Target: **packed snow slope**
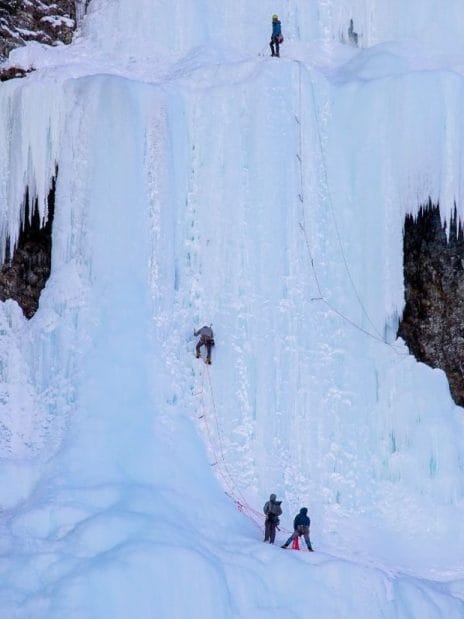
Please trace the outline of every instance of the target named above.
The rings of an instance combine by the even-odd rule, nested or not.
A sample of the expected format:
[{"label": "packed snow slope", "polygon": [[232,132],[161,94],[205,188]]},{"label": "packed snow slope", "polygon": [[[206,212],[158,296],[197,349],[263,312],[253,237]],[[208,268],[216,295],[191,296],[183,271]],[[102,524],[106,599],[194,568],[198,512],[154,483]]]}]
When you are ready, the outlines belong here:
[{"label": "packed snow slope", "polygon": [[[461,2],[449,0],[445,13],[439,1],[263,1],[251,12],[248,1],[93,0],[73,46],[48,50],[35,44],[14,53],[11,62],[33,63],[37,70],[24,79],[4,83],[0,90],[0,229],[2,244],[17,237],[26,186],[36,195],[43,217],[49,185],[58,165],[52,272],[35,317],[27,323],[14,301],[0,304],[0,614],[3,619],[303,617],[331,618],[460,618],[464,617],[463,520],[463,412],[452,403],[445,374],[417,363],[394,334],[403,305],[402,234],[403,218],[430,197],[440,201],[444,219],[454,204],[463,212],[462,164],[464,84]],[[271,491],[283,498],[282,528],[288,530],[299,507],[309,507],[315,553],[285,551],[262,543],[261,507]],[[212,322],[217,340],[211,368],[194,358],[193,328]],[[270,15],[280,14],[286,39],[280,60],[267,58]],[[363,49],[341,45],[352,17]]]}]

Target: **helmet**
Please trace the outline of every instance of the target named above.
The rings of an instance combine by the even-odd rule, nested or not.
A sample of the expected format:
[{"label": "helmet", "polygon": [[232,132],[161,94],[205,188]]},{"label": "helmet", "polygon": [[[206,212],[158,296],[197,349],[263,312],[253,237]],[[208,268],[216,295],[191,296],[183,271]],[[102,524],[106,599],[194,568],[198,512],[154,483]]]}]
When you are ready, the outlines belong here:
[{"label": "helmet", "polygon": [[272,21],[278,21],[278,17],[275,13],[272,17]]}]

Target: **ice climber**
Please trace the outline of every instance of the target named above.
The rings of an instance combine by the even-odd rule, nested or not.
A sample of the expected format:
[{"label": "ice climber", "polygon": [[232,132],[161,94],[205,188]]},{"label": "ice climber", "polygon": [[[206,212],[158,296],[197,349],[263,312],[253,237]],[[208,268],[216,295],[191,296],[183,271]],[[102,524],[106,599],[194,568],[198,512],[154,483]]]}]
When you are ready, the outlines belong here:
[{"label": "ice climber", "polygon": [[313,550],[309,537],[310,519],[307,515],[307,508],[303,506],[300,510],[299,514],[295,517],[294,522],[294,532],[289,538],[281,547],[286,549],[292,541],[301,536],[304,536],[305,541],[307,545],[308,550],[312,552]]},{"label": "ice climber", "polygon": [[201,355],[200,350],[201,346],[205,346],[207,351],[206,362],[207,364],[211,364],[211,350],[214,345],[214,335],[211,327],[204,326],[197,331],[194,331],[194,337],[201,336],[196,346],[196,356],[198,359]]},{"label": "ice climber", "polygon": [[263,511],[266,516],[265,523],[265,535],[264,542],[268,542],[272,545],[275,541],[276,529],[279,523],[279,517],[282,513],[281,505],[282,501],[276,501],[276,494],[271,494],[269,500],[264,504]]},{"label": "ice climber", "polygon": [[270,44],[271,52],[271,56],[280,57],[279,45],[283,43],[283,38],[281,30],[281,23],[277,15],[274,14],[272,17],[272,32]]}]

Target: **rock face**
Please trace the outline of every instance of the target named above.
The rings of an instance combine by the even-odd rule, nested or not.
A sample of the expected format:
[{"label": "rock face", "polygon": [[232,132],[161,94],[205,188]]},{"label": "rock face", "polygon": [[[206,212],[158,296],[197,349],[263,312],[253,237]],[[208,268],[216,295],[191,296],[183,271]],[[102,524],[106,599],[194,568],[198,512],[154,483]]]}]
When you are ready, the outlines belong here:
[{"label": "rock face", "polygon": [[[21,231],[17,246],[11,254],[8,249],[6,259],[0,270],[0,300],[15,299],[20,306],[26,318],[31,318],[38,309],[40,295],[50,274],[51,266],[52,235],[55,195],[55,180],[48,196],[48,218],[46,224],[42,226],[35,203],[31,206],[26,194],[26,204],[25,223]],[[32,207],[33,215],[29,216]]]},{"label": "rock face", "polygon": [[76,25],[76,5],[74,0],[0,0],[0,61],[5,60],[12,49],[32,40],[51,45],[60,42],[67,44],[71,42]]},{"label": "rock face", "polygon": [[30,70],[26,71],[20,67],[11,67],[7,68],[0,68],[0,82],[7,81],[11,79],[15,79],[25,77]]},{"label": "rock face", "polygon": [[441,368],[447,374],[453,399],[459,406],[464,406],[464,239],[462,223],[457,220],[456,211],[448,225],[442,222],[438,206],[430,202],[419,210],[418,217],[407,216],[405,221],[404,236],[404,274],[406,303],[398,333],[406,342],[410,350],[417,359],[435,368]]}]

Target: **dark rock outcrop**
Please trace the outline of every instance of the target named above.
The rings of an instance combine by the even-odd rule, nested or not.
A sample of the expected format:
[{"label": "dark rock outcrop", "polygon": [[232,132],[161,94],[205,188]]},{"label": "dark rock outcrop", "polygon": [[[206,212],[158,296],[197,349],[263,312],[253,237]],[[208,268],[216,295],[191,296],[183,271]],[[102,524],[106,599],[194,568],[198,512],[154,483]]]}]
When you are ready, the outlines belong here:
[{"label": "dark rock outcrop", "polygon": [[447,229],[447,224],[441,220],[439,206],[429,203],[421,207],[417,217],[407,216],[404,229],[404,275],[406,304],[398,332],[416,358],[434,368],[441,368],[447,375],[452,396],[458,405],[464,406],[464,237],[462,224],[458,219],[455,211]]},{"label": "dark rock outcrop", "polygon": [[0,82],[7,81],[11,79],[15,79],[25,77],[27,73],[31,72],[32,69],[25,70],[20,67],[13,66],[6,68],[0,68]]},{"label": "dark rock outcrop", "polygon": [[31,40],[51,45],[61,42],[67,44],[71,42],[76,25],[76,9],[74,0],[0,0],[0,61],[5,60],[12,49],[22,45]]},{"label": "dark rock outcrop", "polygon": [[48,216],[46,224],[42,226],[35,201],[30,201],[27,193],[26,200],[25,220],[21,230],[16,248],[11,253],[7,242],[7,254],[6,259],[0,270],[0,300],[15,299],[20,306],[26,318],[31,318],[38,309],[40,295],[50,275],[52,243],[52,231],[55,200],[55,181],[54,179],[48,198]]}]

